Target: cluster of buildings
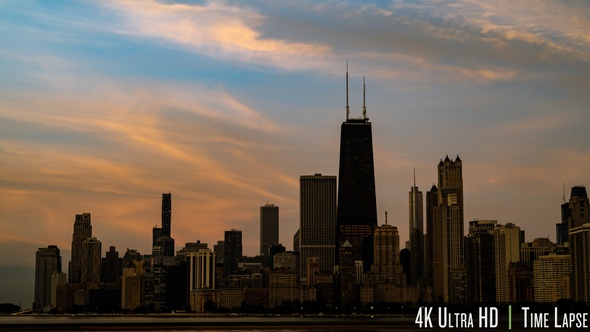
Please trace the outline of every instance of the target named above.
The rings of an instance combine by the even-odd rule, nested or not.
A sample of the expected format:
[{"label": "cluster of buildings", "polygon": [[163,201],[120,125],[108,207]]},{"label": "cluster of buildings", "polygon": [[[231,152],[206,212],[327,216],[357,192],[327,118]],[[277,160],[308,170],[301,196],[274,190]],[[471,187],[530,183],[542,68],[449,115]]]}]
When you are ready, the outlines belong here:
[{"label": "cluster of buildings", "polygon": [[221,308],[237,310],[246,306],[273,308],[287,305],[313,303],[334,307],[348,307],[378,303],[443,303],[466,304],[478,303],[555,302],[562,298],[590,303],[590,206],[585,188],[578,186],[572,188],[570,200],[562,204],[562,222],[557,224],[557,243],[542,237],[526,243],[523,230],[513,223],[501,224],[494,220],[471,220],[465,236],[462,159],[445,157],[437,166],[437,183],[424,195],[414,183],[409,192],[409,240],[401,249],[397,227],[389,224],[385,212],[385,224],[378,226],[371,126],[363,103],[362,117],[353,118],[349,116],[347,72],[346,120],[341,127],[339,175],[304,175],[300,177],[300,226],[293,238],[293,252],[279,243],[279,207],[268,203],[260,208],[260,254],[254,257],[244,257],[242,251],[242,231],[226,230],[224,239],[211,247],[199,241],[187,243],[177,252],[171,230],[171,193],[162,195],[162,225],[153,229],[151,254],[143,254],[129,248],[122,256],[112,245],[103,257],[102,243],[92,234],[91,215],[86,212],[75,216],[71,255],[67,275],[63,272],[59,248],[53,245],[37,250],[36,265],[34,311],[66,311],[78,308],[101,311],[137,310],[141,308],[152,311],[188,310],[203,312]]}]

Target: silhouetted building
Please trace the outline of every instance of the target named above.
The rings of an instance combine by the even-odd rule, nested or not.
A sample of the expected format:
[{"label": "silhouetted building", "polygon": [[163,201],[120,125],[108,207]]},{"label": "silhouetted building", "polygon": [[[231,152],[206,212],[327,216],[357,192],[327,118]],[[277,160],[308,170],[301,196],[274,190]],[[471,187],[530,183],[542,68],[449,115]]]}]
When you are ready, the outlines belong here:
[{"label": "silhouetted building", "polygon": [[358,299],[357,290],[355,260],[355,252],[353,247],[350,242],[347,241],[340,247],[338,272],[339,278],[339,292],[337,300],[343,306],[351,305]]},{"label": "silhouetted building", "polygon": [[[447,157],[438,164],[438,188],[433,187],[427,195],[427,225],[432,228],[428,229],[429,237],[429,242],[431,278],[433,287],[433,299],[438,302],[460,302],[467,299],[459,290],[464,285],[453,285],[455,281],[462,283],[464,273],[466,281],[466,274],[464,264],[464,216],[463,193],[462,162],[458,155],[454,161]],[[434,195],[438,195],[435,200]]]},{"label": "silhouetted building", "polygon": [[423,195],[416,185],[414,179],[414,184],[409,193],[409,235],[410,265],[410,270],[408,274],[408,284],[415,284],[423,278],[424,274],[424,243],[423,220],[424,216]]},{"label": "silhouetted building", "polygon": [[238,264],[242,258],[242,231],[233,229],[225,232],[224,243],[224,275],[226,276],[234,274],[238,271]]},{"label": "silhouetted building", "polygon": [[520,228],[512,223],[507,223],[507,224],[497,226],[494,231],[495,243],[495,256],[496,290],[496,301],[499,303],[508,303],[510,300],[510,286],[508,278],[508,271],[510,263],[520,262],[521,236]]},{"label": "silhouetted building", "polygon": [[496,301],[496,284],[495,261],[495,248],[493,230],[470,228],[470,232],[465,239],[465,254],[467,273],[467,294],[469,303],[479,303],[494,304]]},{"label": "silhouetted building", "polygon": [[91,237],[92,237],[91,214],[89,213],[84,213],[82,214],[77,214],[75,217],[73,236],[72,242],[71,257],[68,268],[68,283],[81,283],[82,265],[82,242]]},{"label": "silhouetted building", "polygon": [[46,248],[39,248],[36,254],[35,276],[34,297],[33,310],[38,311],[42,311],[47,306],[51,306],[52,279],[52,275],[61,273],[62,268],[60,251],[56,245],[51,245]]},{"label": "silhouetted building", "polygon": [[100,281],[107,283],[116,283],[120,286],[122,274],[123,264],[123,258],[119,257],[119,253],[114,246],[110,246],[104,258],[102,258],[101,269]]},{"label": "silhouetted building", "polygon": [[533,265],[532,263],[518,262],[513,262],[508,264],[507,281],[508,279],[508,303],[532,303],[534,300],[534,280]]},{"label": "silhouetted building", "polygon": [[279,207],[272,204],[267,204],[260,207],[260,255],[269,255],[271,246],[279,243]]},{"label": "silhouetted building", "polygon": [[569,202],[570,216],[568,224],[568,229],[579,227],[587,223],[590,223],[590,205],[588,196],[585,187],[581,186],[574,186],[571,191],[571,196]]},{"label": "silhouetted building", "polygon": [[[301,265],[304,267],[309,257],[316,257],[318,261],[320,273],[329,272],[331,273],[335,264],[336,240],[336,176],[324,176],[320,174],[300,176],[300,219],[298,251],[300,252]],[[302,269],[301,277],[305,277],[306,269]]]},{"label": "silhouetted building", "polygon": [[174,256],[175,252],[174,244],[174,240],[171,236],[171,193],[162,193],[161,227],[154,227],[153,230],[152,240],[153,254],[155,256]]},{"label": "silhouetted building", "polygon": [[363,104],[363,116],[359,118],[350,118],[348,102],[348,71],[346,77],[347,92],[346,115],[346,121],[342,123],[341,129],[339,175],[337,211],[337,251],[347,240],[352,245],[355,260],[362,260],[366,272],[373,262],[373,236],[374,230],[377,225],[377,216],[374,169],[371,123],[366,115],[366,109]]},{"label": "silhouetted building", "polygon": [[581,226],[570,229],[569,236],[569,244],[570,248],[572,272],[571,281],[571,294],[573,300],[584,302],[589,305],[590,301],[590,222]]},{"label": "silhouetted building", "polygon": [[87,239],[82,242],[82,256],[81,283],[92,283],[96,284],[100,281],[100,277],[101,271],[100,266],[101,262],[102,244],[96,237],[92,237]]}]

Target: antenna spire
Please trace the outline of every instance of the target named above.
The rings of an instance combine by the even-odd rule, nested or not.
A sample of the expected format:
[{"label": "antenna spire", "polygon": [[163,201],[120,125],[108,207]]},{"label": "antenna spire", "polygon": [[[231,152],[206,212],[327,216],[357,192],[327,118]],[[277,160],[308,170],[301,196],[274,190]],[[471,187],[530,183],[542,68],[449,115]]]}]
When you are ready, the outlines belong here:
[{"label": "antenna spire", "polygon": [[365,82],[365,78],[363,75],[363,119],[367,120],[366,111],[366,89]]},{"label": "antenna spire", "polygon": [[346,119],[348,122],[350,113],[349,108],[349,96],[348,77],[348,60],[346,60]]},{"label": "antenna spire", "polygon": [[389,224],[388,223],[387,216],[388,212],[386,210],[385,213],[385,225]]},{"label": "antenna spire", "polygon": [[562,200],[563,198],[563,203],[567,202],[566,201],[566,195],[565,186],[565,182],[563,182],[563,195]]},{"label": "antenna spire", "polygon": [[416,176],[415,167],[413,168],[414,172],[414,187],[416,187]]}]

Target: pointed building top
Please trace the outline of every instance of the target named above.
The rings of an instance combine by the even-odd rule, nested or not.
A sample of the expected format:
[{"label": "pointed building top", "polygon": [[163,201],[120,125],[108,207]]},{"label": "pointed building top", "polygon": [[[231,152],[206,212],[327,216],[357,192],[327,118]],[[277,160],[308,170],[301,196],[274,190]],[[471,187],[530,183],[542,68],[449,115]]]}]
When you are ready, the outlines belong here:
[{"label": "pointed building top", "polygon": [[346,240],[344,244],[340,247],[345,248],[351,248],[353,247],[351,243],[347,240]]},{"label": "pointed building top", "polygon": [[348,78],[348,60],[346,60],[346,119],[348,122],[350,113],[349,108],[349,97]]},{"label": "pointed building top", "polygon": [[363,75],[363,119],[367,120],[366,109],[366,91],[365,78]]}]

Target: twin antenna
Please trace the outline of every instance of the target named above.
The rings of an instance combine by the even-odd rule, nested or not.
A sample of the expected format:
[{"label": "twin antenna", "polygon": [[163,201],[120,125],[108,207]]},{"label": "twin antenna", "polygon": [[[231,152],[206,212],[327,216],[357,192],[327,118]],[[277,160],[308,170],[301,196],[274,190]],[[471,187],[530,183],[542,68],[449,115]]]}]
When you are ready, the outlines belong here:
[{"label": "twin antenna", "polygon": [[[348,61],[346,61],[346,120],[349,120],[350,116],[349,101],[349,84],[348,65]],[[363,115],[362,120],[367,120],[368,119],[366,113],[366,91],[365,78],[363,75],[363,108],[362,106],[363,111]]]}]

